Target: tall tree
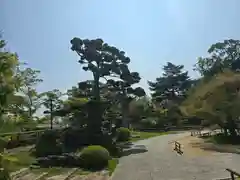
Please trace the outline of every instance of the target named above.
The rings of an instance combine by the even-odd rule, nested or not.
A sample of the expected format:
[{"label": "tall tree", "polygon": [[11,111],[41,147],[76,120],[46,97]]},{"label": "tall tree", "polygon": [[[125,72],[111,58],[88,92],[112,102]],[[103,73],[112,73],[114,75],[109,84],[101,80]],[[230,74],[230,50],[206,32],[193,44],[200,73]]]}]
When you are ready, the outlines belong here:
[{"label": "tall tree", "polygon": [[24,96],[27,109],[30,118],[32,118],[32,116],[40,106],[41,105],[39,99],[40,98],[36,90],[36,85],[43,81],[42,79],[38,78],[40,71],[39,70],[35,70],[31,68],[27,68],[23,70],[21,70],[19,71],[19,75],[22,80],[22,85],[20,88],[20,89]]},{"label": "tall tree", "polygon": [[[69,97],[82,98],[87,98],[92,99],[93,97],[93,91],[94,81],[92,80],[85,80],[87,81],[82,81],[78,83],[78,87],[74,86],[71,89],[67,90],[67,94]],[[103,95],[103,91],[102,90],[106,87],[104,83],[100,82],[99,81],[100,97],[104,96]]]},{"label": "tall tree", "polygon": [[240,92],[239,94],[240,86],[240,74],[225,70],[224,72],[216,75],[217,76],[212,77],[207,81],[202,80],[195,88],[186,100],[182,105],[182,112],[189,116],[196,116],[206,120],[211,124],[217,124],[225,130],[226,134],[228,129],[232,136],[236,136],[237,122],[240,115],[239,111],[240,105]]},{"label": "tall tree", "polygon": [[52,130],[53,126],[53,121],[54,115],[53,113],[57,110],[61,108],[62,104],[62,100],[60,99],[62,95],[62,94],[58,89],[54,89],[54,90],[46,92],[41,94],[42,102],[42,103],[47,110],[43,112],[46,114],[50,114],[50,127]]},{"label": "tall tree", "polygon": [[120,103],[122,111],[122,126],[124,127],[128,127],[129,125],[128,119],[129,111],[129,106],[131,102],[134,98],[142,97],[145,96],[145,90],[140,87],[133,88],[132,85],[133,85],[139,82],[141,78],[137,72],[133,72],[130,74],[132,74],[131,78],[115,81],[117,80],[109,80],[107,81],[108,87],[109,90],[113,93],[115,101],[115,103]]},{"label": "tall tree", "polygon": [[107,80],[114,78],[119,78],[123,80],[131,79],[133,75],[130,72],[128,68],[128,63],[130,62],[130,58],[126,56],[124,51],[121,51],[115,47],[111,46],[106,43],[104,43],[102,39],[95,39],[93,40],[76,38],[76,37],[71,40],[72,47],[70,48],[77,53],[80,57],[79,63],[83,66],[83,70],[92,72],[93,76],[93,99],[96,100],[89,103],[89,111],[88,116],[89,120],[88,122],[88,126],[94,134],[99,134],[101,131],[102,122],[102,118],[104,110],[100,102],[101,97],[100,94],[100,78]]},{"label": "tall tree", "polygon": [[129,114],[131,118],[132,116],[132,121],[136,122],[134,123],[139,123],[142,118],[144,117],[148,117],[152,115],[153,111],[153,104],[152,104],[150,99],[149,98],[145,96],[138,99],[134,99],[129,105]]},{"label": "tall tree", "polygon": [[172,63],[168,62],[163,68],[164,73],[163,71],[162,77],[156,78],[155,82],[148,81],[149,87],[150,85],[150,89],[153,93],[152,94],[153,100],[163,103],[171,101],[175,103],[178,103],[182,101],[186,95],[187,90],[191,87],[191,82],[188,75],[188,72],[183,70],[184,66],[182,65],[175,65]]},{"label": "tall tree", "polygon": [[[3,115],[9,108],[9,98],[13,96],[15,91],[18,88],[19,82],[16,76],[16,71],[19,65],[19,61],[17,55],[8,51],[7,52],[4,48],[6,44],[4,40],[0,39],[0,119],[1,127],[3,127],[2,125],[3,119]],[[10,178],[10,174],[5,166],[6,165],[5,161],[10,159],[10,161],[17,161],[14,159],[12,159],[4,155],[5,141],[1,140],[0,145],[0,174],[2,179],[9,180]]]},{"label": "tall tree", "polygon": [[223,72],[224,69],[230,69],[234,71],[236,71],[240,69],[240,41],[238,40],[229,39],[227,40],[222,41],[224,42],[219,42],[212,45],[211,46],[208,50],[209,56],[205,58],[201,57],[198,60],[198,61],[195,66],[195,70],[197,71],[203,76],[207,77],[215,75],[219,73]]},{"label": "tall tree", "polygon": [[14,53],[9,52],[4,49],[5,45],[6,45],[4,40],[0,40],[0,120],[5,110],[6,111],[8,108],[9,102],[9,98],[14,95],[15,90],[19,87],[19,82],[16,76],[16,71],[19,65],[19,61],[17,55]]}]

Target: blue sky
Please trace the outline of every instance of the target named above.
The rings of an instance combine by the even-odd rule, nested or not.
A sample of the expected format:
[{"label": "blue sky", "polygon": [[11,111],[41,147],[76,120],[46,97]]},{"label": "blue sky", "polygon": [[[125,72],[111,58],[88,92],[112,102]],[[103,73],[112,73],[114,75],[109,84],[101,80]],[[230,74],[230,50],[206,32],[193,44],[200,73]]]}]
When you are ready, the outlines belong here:
[{"label": "blue sky", "polygon": [[63,0],[1,0],[0,4],[1,8],[0,15],[1,29],[3,32],[3,37],[7,40],[9,49],[18,53],[21,60],[27,62],[30,67],[41,70],[41,77],[45,80],[38,88],[39,91],[51,90],[57,88],[63,91],[83,80],[91,78],[91,74],[82,71],[80,66],[77,62],[78,58],[70,49],[70,41],[72,37],[89,38],[101,38],[109,44],[114,45],[120,49],[125,51],[131,58],[131,69],[139,72],[142,77],[140,85],[147,89],[147,80],[152,80],[161,75],[163,65],[168,61],[178,64],[183,64],[193,78],[198,75],[191,70],[198,56],[206,56],[208,47],[213,43],[229,38],[240,39],[240,25],[239,23],[240,13],[239,9],[240,5],[240,0],[147,0],[81,0],[73,0],[69,1]]}]

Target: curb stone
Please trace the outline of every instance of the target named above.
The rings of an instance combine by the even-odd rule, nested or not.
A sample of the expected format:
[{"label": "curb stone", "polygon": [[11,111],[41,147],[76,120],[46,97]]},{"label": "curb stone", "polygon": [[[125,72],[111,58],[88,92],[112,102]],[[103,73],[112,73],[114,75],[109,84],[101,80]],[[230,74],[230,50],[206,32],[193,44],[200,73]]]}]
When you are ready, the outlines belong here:
[{"label": "curb stone", "polygon": [[28,168],[24,168],[22,169],[18,170],[20,171],[14,172],[10,174],[11,178],[19,178],[19,177],[24,175],[28,173],[30,169]]},{"label": "curb stone", "polygon": [[35,180],[40,180],[44,178],[48,175],[49,172],[45,172],[39,175],[39,176],[34,179]]},{"label": "curb stone", "polygon": [[68,173],[68,175],[63,179],[66,180],[70,180],[71,176],[78,170],[78,168],[74,168],[73,170]]}]

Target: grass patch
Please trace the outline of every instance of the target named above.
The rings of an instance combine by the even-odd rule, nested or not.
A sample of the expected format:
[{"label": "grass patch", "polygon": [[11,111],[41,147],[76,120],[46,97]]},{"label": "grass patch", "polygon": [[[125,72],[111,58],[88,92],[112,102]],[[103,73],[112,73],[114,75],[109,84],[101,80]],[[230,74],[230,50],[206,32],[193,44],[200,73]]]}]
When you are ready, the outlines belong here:
[{"label": "grass patch", "polygon": [[31,156],[30,153],[31,152],[24,151],[20,151],[22,152],[17,152],[9,154],[4,154],[5,157],[10,159],[14,159],[14,161],[13,162],[9,161],[11,162],[6,162],[6,164],[5,164],[7,168],[10,172],[14,172],[19,170],[23,168],[29,167],[30,165],[36,161],[35,157]]},{"label": "grass patch", "polygon": [[209,141],[215,144],[224,144],[239,145],[240,143],[240,136],[232,137],[234,136],[226,136],[223,134],[219,134],[215,135],[209,138],[208,141]]},{"label": "grass patch", "polygon": [[114,158],[108,161],[108,167],[109,175],[111,176],[117,166],[118,162],[118,159],[116,158]]},{"label": "grass patch", "polygon": [[168,132],[138,132],[134,131],[133,133],[132,131],[132,136],[130,140],[132,142],[133,142],[146,139],[153,137],[164,135],[168,134]]}]

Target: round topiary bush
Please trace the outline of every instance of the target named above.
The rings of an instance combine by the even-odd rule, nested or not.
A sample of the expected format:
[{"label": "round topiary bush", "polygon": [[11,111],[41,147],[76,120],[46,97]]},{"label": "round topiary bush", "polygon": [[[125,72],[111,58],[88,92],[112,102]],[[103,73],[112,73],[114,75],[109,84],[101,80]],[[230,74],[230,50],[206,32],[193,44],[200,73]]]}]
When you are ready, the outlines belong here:
[{"label": "round topiary bush", "polygon": [[107,149],[101,146],[97,145],[93,145],[86,147],[82,150],[80,154],[81,164],[83,168],[90,169],[101,169],[107,166],[108,164],[108,162],[111,158],[109,153]]},{"label": "round topiary bush", "polygon": [[128,141],[130,139],[131,133],[129,129],[127,128],[121,127],[117,129],[117,141]]}]

